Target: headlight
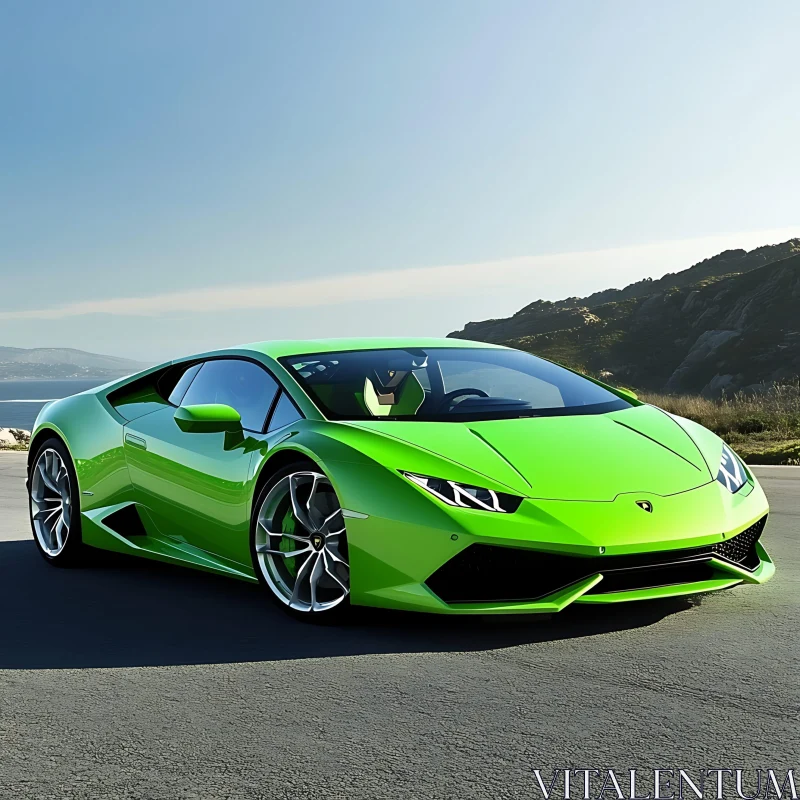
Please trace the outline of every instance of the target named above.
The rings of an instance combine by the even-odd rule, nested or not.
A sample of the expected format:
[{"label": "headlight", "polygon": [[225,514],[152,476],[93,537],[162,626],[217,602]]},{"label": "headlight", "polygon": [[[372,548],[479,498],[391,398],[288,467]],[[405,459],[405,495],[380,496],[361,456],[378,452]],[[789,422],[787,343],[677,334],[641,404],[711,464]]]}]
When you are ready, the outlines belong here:
[{"label": "headlight", "polygon": [[512,513],[517,510],[523,498],[484,488],[466,485],[442,479],[405,472],[401,472],[405,477],[430,493],[448,505],[464,508],[494,512],[507,513]]},{"label": "headlight", "polygon": [[722,453],[718,473],[716,480],[725,486],[731,493],[735,493],[743,487],[748,481],[748,475],[745,466],[738,457],[727,445],[723,445]]}]

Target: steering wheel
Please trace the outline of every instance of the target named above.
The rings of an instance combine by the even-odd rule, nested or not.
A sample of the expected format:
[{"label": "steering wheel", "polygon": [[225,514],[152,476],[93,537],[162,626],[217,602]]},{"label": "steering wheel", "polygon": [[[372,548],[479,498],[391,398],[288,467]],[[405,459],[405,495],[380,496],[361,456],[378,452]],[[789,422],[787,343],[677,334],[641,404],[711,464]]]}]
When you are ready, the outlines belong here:
[{"label": "steering wheel", "polygon": [[474,395],[480,397],[487,398],[489,397],[488,393],[480,389],[474,388],[460,388],[447,393],[443,396],[437,407],[437,412],[441,412],[450,409],[455,399],[462,396],[467,396]]}]

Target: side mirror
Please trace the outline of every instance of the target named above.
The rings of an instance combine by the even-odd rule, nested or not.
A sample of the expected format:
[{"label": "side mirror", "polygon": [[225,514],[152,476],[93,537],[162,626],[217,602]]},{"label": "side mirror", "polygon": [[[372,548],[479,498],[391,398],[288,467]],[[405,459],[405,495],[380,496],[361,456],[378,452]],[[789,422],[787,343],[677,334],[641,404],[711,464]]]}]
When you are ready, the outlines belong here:
[{"label": "side mirror", "polygon": [[242,432],[241,416],[235,409],[230,406],[222,404],[201,404],[179,407],[174,414],[175,421],[184,432],[207,433],[230,432]]},{"label": "side mirror", "polygon": [[638,395],[630,389],[622,388],[617,388],[616,391],[623,396],[628,399],[635,401],[639,401]]}]

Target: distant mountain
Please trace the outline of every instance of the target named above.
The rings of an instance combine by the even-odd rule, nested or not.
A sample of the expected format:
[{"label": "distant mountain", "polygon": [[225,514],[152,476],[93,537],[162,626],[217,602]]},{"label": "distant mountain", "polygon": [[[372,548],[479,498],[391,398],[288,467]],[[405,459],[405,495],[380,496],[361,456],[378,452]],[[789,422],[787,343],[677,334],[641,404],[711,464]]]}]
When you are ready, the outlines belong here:
[{"label": "distant mountain", "polygon": [[128,359],[91,353],[69,348],[41,348],[27,349],[0,346],[0,379],[49,378],[115,378],[143,369],[149,365]]},{"label": "distant mountain", "polygon": [[610,289],[585,297],[553,302],[537,300],[508,318],[468,323],[463,330],[451,333],[450,337],[500,343],[520,348],[629,386],[658,391],[713,394],[791,378],[800,374],[800,238],[750,251],[729,250],[678,273],[671,273],[658,280],[645,279],[621,289]]}]

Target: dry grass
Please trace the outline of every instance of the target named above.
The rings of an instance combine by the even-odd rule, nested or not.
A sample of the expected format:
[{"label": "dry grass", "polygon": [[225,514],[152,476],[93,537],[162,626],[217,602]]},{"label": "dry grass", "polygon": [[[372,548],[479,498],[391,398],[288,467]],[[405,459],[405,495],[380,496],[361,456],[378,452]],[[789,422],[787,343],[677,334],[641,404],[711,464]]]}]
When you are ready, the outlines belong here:
[{"label": "dry grass", "polygon": [[640,399],[673,413],[693,420],[712,430],[729,443],[748,463],[777,464],[800,464],[800,381],[770,387],[759,393],[738,393],[715,400],[694,396],[680,396],[640,393]]}]

